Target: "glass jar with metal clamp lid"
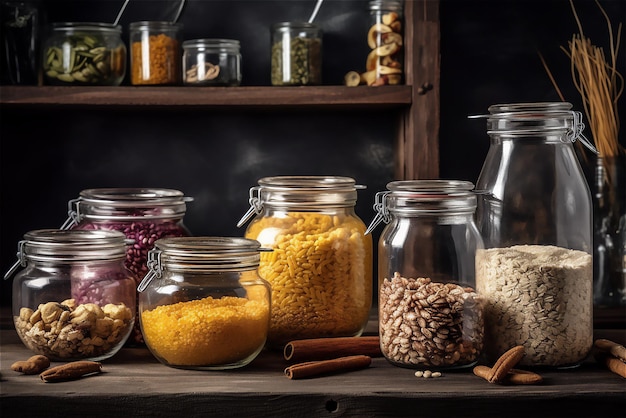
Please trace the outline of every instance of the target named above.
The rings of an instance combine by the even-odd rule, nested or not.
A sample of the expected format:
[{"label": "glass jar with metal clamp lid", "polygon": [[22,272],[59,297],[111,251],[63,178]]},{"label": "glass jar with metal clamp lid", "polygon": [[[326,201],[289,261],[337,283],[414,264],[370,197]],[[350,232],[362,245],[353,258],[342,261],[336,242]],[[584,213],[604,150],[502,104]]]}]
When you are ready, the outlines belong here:
[{"label": "glass jar with metal clamp lid", "polygon": [[597,152],[582,133],[584,128],[581,112],[571,110],[572,104],[564,102],[499,104],[489,107],[489,115],[474,116],[486,118],[490,146],[476,186],[478,194],[477,223],[486,247],[477,254],[477,288],[486,300],[485,317],[486,330],[485,349],[487,357],[493,361],[513,346],[524,345],[525,355],[520,364],[524,366],[568,367],[579,365],[589,354],[593,341],[593,248],[592,203],[590,191],[573,146],[574,141],[579,140],[591,150]]},{"label": "glass jar with metal clamp lid", "polygon": [[391,182],[387,185],[388,191],[377,193],[374,207],[377,213],[368,230],[369,234],[381,221],[387,224],[381,234],[378,245],[379,328],[381,352],[390,363],[403,367],[436,369],[434,370],[468,367],[476,363],[482,351],[484,328],[482,300],[475,289],[475,256],[477,250],[483,248],[482,240],[473,219],[477,201],[471,182],[451,180],[408,180]]},{"label": "glass jar with metal clamp lid", "polygon": [[140,322],[146,345],[160,362],[171,367],[205,370],[220,370],[241,367],[251,362],[264,347],[269,329],[271,291],[268,283],[258,276],[260,252],[264,250],[257,241],[241,238],[217,237],[176,237],[157,240],[154,249],[150,251],[148,264],[150,269],[138,287]]},{"label": "glass jar with metal clamp lid", "polygon": [[54,361],[70,361],[82,359],[101,360],[111,357],[124,345],[132,330],[135,318],[136,284],[134,276],[124,265],[126,246],[132,244],[120,231],[97,231],[44,229],[27,232],[18,247],[18,261],[5,276],[6,280],[20,267],[24,267],[14,278],[12,296],[13,319],[16,330],[23,343],[35,353],[44,355]]}]

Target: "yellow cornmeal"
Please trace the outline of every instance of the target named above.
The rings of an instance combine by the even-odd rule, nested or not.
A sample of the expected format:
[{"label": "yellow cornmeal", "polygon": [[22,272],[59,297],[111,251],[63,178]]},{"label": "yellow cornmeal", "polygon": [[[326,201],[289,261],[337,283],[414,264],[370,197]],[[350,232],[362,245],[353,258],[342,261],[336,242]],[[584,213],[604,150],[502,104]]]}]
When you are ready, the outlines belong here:
[{"label": "yellow cornmeal", "polygon": [[253,354],[264,344],[269,326],[269,307],[261,302],[232,297],[225,297],[218,299],[209,297],[204,299],[159,306],[152,310],[144,311],[141,315],[144,339],[153,352],[172,366],[199,366],[222,365],[238,362]]}]

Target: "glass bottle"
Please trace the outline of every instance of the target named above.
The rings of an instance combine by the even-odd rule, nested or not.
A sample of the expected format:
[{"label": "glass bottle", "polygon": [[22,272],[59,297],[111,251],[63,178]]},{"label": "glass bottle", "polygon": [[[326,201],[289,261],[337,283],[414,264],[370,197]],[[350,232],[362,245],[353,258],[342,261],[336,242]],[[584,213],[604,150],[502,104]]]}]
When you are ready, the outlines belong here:
[{"label": "glass bottle", "polygon": [[61,22],[52,24],[43,42],[42,51],[42,69],[45,83],[51,85],[90,85],[117,86],[121,84],[126,73],[126,60],[127,48],[121,37],[121,26],[104,23]]},{"label": "glass bottle", "polygon": [[368,86],[391,85],[403,84],[404,57],[403,1],[398,0],[374,0],[369,2],[370,20],[370,26],[367,37],[367,43],[370,49],[366,62],[366,71],[362,77]]},{"label": "glass bottle", "polygon": [[[148,270],[147,263],[148,252],[159,238],[186,236],[192,235],[184,224],[184,216],[186,212],[186,203],[193,200],[177,190],[156,188],[152,189],[134,188],[98,188],[82,190],[77,199],[73,199],[68,202],[68,218],[61,229],[99,230],[116,230],[124,233],[127,238],[135,242],[126,249],[126,266],[137,278],[137,286]],[[142,344],[143,341],[138,321],[128,344]]]},{"label": "glass bottle", "polygon": [[320,27],[314,23],[300,22],[281,22],[272,25],[271,30],[271,85],[276,86],[303,85],[320,85],[322,81],[322,32]]},{"label": "glass bottle", "polygon": [[368,320],[372,296],[372,237],[364,234],[366,227],[354,210],[357,198],[357,187],[353,178],[333,176],[278,176],[259,179],[259,186],[250,189],[250,209],[239,222],[238,227],[255,215],[246,230],[245,237],[259,241],[263,247],[274,251],[261,254],[259,274],[272,285],[272,306],[270,332],[268,338],[269,346],[280,347],[292,340],[299,339],[342,336],[357,336],[361,334]]},{"label": "glass bottle", "polygon": [[27,85],[38,85],[40,62],[40,28],[42,17],[40,2],[36,0],[28,1],[3,0],[0,4],[1,57],[2,67],[0,72],[2,84]]},{"label": "glass bottle", "polygon": [[486,116],[490,146],[476,186],[480,197],[477,210],[477,222],[486,247],[477,254],[477,287],[486,300],[485,320],[486,328],[485,353],[492,362],[512,346],[523,345],[526,354],[519,364],[528,366],[568,367],[578,365],[589,354],[593,340],[593,269],[592,204],[590,191],[572,145],[577,138],[595,151],[582,134],[583,126],[581,113],[572,111],[569,102],[552,103],[524,103],[493,105]]},{"label": "glass bottle", "polygon": [[379,326],[382,353],[388,361],[397,366],[415,368],[440,369],[468,367],[475,364],[482,351],[484,330],[482,299],[475,289],[475,252],[484,247],[474,220],[476,199],[471,182],[451,180],[408,180],[391,182],[387,186],[388,191],[377,193],[375,207],[377,214],[367,231],[372,231],[381,220],[387,224],[381,234],[378,245]]},{"label": "glass bottle", "polygon": [[139,21],[130,24],[130,49],[131,85],[179,85],[182,81],[182,24],[165,21]]},{"label": "glass bottle", "polygon": [[130,335],[135,318],[136,298],[136,279],[124,265],[127,240],[123,234],[117,231],[70,231],[50,229],[28,231],[18,246],[18,263],[5,275],[5,279],[11,276],[19,267],[24,267],[14,278],[12,311],[15,328],[23,343],[35,353],[44,355],[54,361],[92,360],[97,361],[109,358],[119,351]]},{"label": "glass bottle", "polygon": [[184,84],[194,86],[239,86],[241,83],[241,65],[240,42],[237,40],[223,39],[197,39],[193,40],[188,40],[183,43],[183,66]]},{"label": "glass bottle", "polygon": [[149,254],[149,271],[139,287],[139,307],[141,327],[147,347],[160,362],[171,367],[206,370],[221,370],[241,367],[251,362],[264,347],[269,329],[271,291],[268,283],[258,276],[260,245],[257,241],[240,238],[214,237],[177,237],[158,240]]}]

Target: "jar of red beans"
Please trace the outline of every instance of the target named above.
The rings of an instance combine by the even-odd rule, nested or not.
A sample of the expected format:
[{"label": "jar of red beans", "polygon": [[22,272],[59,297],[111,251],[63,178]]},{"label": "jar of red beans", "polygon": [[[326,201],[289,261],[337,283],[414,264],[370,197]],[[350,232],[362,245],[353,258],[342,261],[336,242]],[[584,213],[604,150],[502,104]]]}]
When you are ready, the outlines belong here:
[{"label": "jar of red beans", "polygon": [[[100,230],[115,230],[123,232],[128,239],[132,239],[135,242],[126,249],[126,267],[137,276],[137,285],[148,271],[147,262],[148,251],[152,249],[157,239],[168,237],[189,236],[191,234],[185,225],[183,219],[186,212],[186,203],[194,200],[177,190],[156,188],[152,189],[136,188],[99,188],[80,191],[79,197],[68,202],[68,211],[69,217],[61,229]],[[129,343],[144,344],[138,323],[136,324],[134,333]]]},{"label": "jar of red beans", "polygon": [[268,344],[276,349],[296,339],[348,336],[356,336],[361,334],[368,320],[372,300],[373,246],[371,235],[365,235],[366,226],[354,211],[359,187],[352,178],[336,176],[277,176],[259,179],[259,186],[250,189],[250,209],[239,222],[239,227],[253,217],[245,232],[245,238],[258,240],[263,247],[274,251],[261,254],[259,274],[272,285],[272,304],[271,321]]},{"label": "jar of red beans", "polygon": [[149,254],[149,271],[138,288],[140,320],[146,346],[161,363],[171,367],[201,370],[222,370],[242,367],[250,363],[261,351],[265,345],[269,327],[271,294],[269,284],[259,277],[258,270],[262,249],[258,241],[235,237],[176,237],[159,239]]},{"label": "jar of red beans", "polygon": [[28,232],[18,244],[18,261],[4,277],[8,278],[21,267],[14,279],[12,293],[12,311],[15,328],[22,342],[35,353],[43,355],[54,361],[94,360],[99,361],[113,356],[125,343],[131,333],[135,319],[136,305],[136,279],[124,265],[126,245],[130,242],[120,231],[43,229]]}]

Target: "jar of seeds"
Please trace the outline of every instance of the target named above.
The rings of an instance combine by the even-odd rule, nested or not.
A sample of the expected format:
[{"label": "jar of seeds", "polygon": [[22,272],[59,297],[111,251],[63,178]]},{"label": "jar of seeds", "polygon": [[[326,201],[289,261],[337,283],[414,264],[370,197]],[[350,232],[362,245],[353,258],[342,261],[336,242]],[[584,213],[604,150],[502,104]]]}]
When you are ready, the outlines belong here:
[{"label": "jar of seeds", "polygon": [[300,22],[282,22],[272,25],[271,30],[271,84],[275,86],[304,85],[320,85],[322,81],[322,32],[320,27],[314,23]]},{"label": "jar of seeds", "polygon": [[473,183],[450,180],[411,180],[390,182],[387,186],[388,191],[377,193],[375,207],[377,213],[367,232],[371,231],[381,222],[387,223],[379,238],[378,249],[379,321],[381,352],[390,363],[403,367],[436,370],[469,367],[476,363],[483,349],[484,324],[481,298],[475,289],[475,253],[484,245],[473,219],[476,206],[476,197],[473,192]]},{"label": "jar of seeds", "polygon": [[524,366],[571,367],[580,364],[589,354],[593,341],[593,263],[592,202],[590,192],[572,144],[578,139],[591,150],[596,150],[581,134],[584,128],[581,112],[572,111],[569,102],[521,103],[492,105],[486,117],[490,146],[476,186],[479,194],[477,222],[486,246],[477,253],[477,286],[486,301],[485,314],[486,333],[485,350],[488,359],[493,361],[513,346],[523,345],[526,353],[520,364]]},{"label": "jar of seeds", "polygon": [[[87,189],[80,192],[79,197],[68,202],[68,211],[69,217],[61,229],[96,230],[116,230],[124,233],[127,238],[135,242],[127,248],[125,265],[137,276],[137,286],[148,270],[147,263],[148,250],[152,249],[157,239],[168,237],[189,236],[190,232],[184,224],[183,219],[186,212],[186,203],[193,200],[177,190],[168,189],[116,188],[104,188],[100,189]],[[129,344],[143,344],[142,335],[137,321],[133,334],[129,340]]]}]

